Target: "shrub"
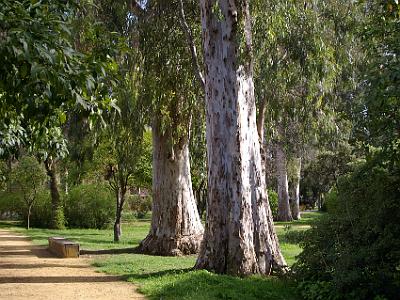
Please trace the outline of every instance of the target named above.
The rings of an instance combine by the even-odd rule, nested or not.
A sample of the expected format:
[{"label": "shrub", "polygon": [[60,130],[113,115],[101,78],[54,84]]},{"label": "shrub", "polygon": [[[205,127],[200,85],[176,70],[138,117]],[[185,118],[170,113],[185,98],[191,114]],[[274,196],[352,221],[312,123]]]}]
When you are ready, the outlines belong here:
[{"label": "shrub", "polygon": [[69,227],[84,228],[97,228],[99,229],[104,228],[113,220],[115,213],[115,206],[113,194],[106,186],[98,184],[83,184],[72,188],[66,200],[65,215]]},{"label": "shrub", "polygon": [[400,224],[399,220],[400,212],[400,173],[398,167],[388,167],[384,161],[373,159],[357,168],[353,173],[340,178],[338,185],[337,196],[332,196],[328,202],[328,213],[318,221],[306,235],[301,245],[304,249],[293,268],[294,274],[306,299],[384,299],[397,299],[400,292]]},{"label": "shrub", "polygon": [[136,216],[136,217],[140,219],[145,217],[148,212],[151,211],[152,205],[152,200],[151,196],[144,196],[144,197],[137,195],[130,195],[127,200],[128,205],[130,210],[134,212]]},{"label": "shrub", "polygon": [[[31,220],[31,224],[33,227],[44,228],[49,228],[50,225],[52,220],[51,219],[51,199],[50,192],[48,191],[43,191],[37,195],[37,198],[32,211]],[[24,216],[24,220],[26,219]]]},{"label": "shrub", "polygon": [[278,207],[278,195],[274,190],[268,189],[268,198],[269,202],[273,217],[273,218],[275,221],[277,217]]},{"label": "shrub", "polygon": [[18,220],[22,218],[21,213],[24,204],[22,203],[20,198],[18,194],[17,193],[13,193],[9,191],[0,191],[0,217],[6,219]]}]

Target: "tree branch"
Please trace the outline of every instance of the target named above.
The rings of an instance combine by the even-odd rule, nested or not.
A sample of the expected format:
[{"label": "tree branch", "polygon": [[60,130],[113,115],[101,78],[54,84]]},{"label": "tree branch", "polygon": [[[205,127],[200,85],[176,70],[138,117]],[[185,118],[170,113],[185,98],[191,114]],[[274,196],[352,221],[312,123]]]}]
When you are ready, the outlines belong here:
[{"label": "tree branch", "polygon": [[136,0],[131,0],[130,3],[130,10],[138,16],[141,16],[145,14],[145,11]]},{"label": "tree branch", "polygon": [[190,28],[186,20],[183,2],[183,0],[180,0],[180,21],[183,31],[185,32],[188,43],[191,53],[193,67],[195,72],[195,74],[204,92],[205,90],[205,82],[203,74],[202,74],[198,60],[197,52],[196,47],[194,43],[193,36]]}]

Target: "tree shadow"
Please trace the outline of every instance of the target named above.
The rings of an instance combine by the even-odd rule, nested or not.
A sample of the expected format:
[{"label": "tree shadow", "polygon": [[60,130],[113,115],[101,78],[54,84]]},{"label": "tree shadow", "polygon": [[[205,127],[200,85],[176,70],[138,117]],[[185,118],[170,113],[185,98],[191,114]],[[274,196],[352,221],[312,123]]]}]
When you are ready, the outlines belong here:
[{"label": "tree shadow", "polygon": [[[242,278],[224,275],[218,275],[205,271],[194,271],[191,269],[183,269],[180,275],[176,276],[176,270],[172,270],[140,275],[131,274],[128,278],[130,280],[148,278],[152,276],[157,277],[156,280],[161,283],[161,288],[146,290],[146,294],[151,298],[158,299],[208,299],[257,300],[261,299],[288,300],[293,300],[298,299],[293,286],[288,282],[274,278],[269,278],[257,276]],[[167,278],[160,278],[165,276]]]},{"label": "tree shadow", "polygon": [[155,278],[159,278],[170,275],[174,275],[188,273],[194,270],[193,268],[184,268],[180,269],[172,269],[155,272],[143,273],[130,273],[124,274],[122,275],[124,279],[142,279]]},{"label": "tree shadow", "polygon": [[121,276],[40,276],[8,277],[0,277],[0,284],[13,283],[84,283],[105,282],[117,282],[122,280]]},{"label": "tree shadow", "polygon": [[34,264],[16,264],[4,263],[0,263],[0,269],[30,269],[51,268],[75,268],[79,269],[86,268],[90,268],[90,266],[86,265],[78,265],[80,264],[74,265],[59,264],[53,263],[55,264],[50,263]]},{"label": "tree shadow", "polygon": [[6,235],[0,235],[0,241],[28,241],[32,240],[28,237],[24,236],[16,236],[12,235],[14,236],[9,235],[5,236]]},{"label": "tree shadow", "polygon": [[0,247],[0,257],[27,256],[35,256],[38,258],[55,258],[55,256],[50,253],[47,248],[42,247],[38,246],[31,246],[27,245],[29,246],[19,248],[19,245],[18,248],[20,249],[14,249],[4,250],[3,247]]},{"label": "tree shadow", "polygon": [[135,250],[137,248],[130,248],[126,247],[128,248],[109,249],[91,250],[86,250],[84,249],[80,250],[80,255],[96,255],[115,254],[131,254],[136,253]]}]

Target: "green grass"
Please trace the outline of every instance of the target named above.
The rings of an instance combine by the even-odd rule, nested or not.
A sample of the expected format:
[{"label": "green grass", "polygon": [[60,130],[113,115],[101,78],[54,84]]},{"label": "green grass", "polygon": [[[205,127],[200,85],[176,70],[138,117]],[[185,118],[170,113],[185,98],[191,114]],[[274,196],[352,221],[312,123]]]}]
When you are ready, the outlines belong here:
[{"label": "green grass", "polygon": [[[93,264],[102,272],[123,276],[127,281],[133,282],[139,286],[139,291],[146,295],[151,299],[236,299],[240,300],[251,299],[298,299],[294,289],[291,283],[274,277],[268,277],[254,276],[246,278],[239,278],[223,275],[218,275],[205,271],[192,271],[197,256],[177,257],[164,257],[135,254],[121,254],[119,255],[108,255],[94,260]],[[49,236],[62,236],[80,243],[82,249],[111,249],[135,247],[147,234],[150,225],[148,221],[135,221],[128,224],[123,224],[123,235],[120,243],[113,243],[113,229],[104,230],[82,229],[57,230],[39,229],[26,230],[9,223],[0,223],[0,227],[9,227],[13,225],[12,229],[24,234],[30,235],[34,243],[45,245]],[[276,228],[283,254],[290,266],[295,262],[295,256],[299,254],[301,249],[293,237],[307,229],[321,213],[309,212],[303,214],[301,220],[292,222],[276,222]]]},{"label": "green grass", "polygon": [[102,230],[94,229],[72,229],[58,230],[31,228],[29,231],[20,227],[14,227],[13,229],[18,232],[24,234],[29,235],[34,243],[40,245],[46,245],[48,242],[48,237],[53,236],[61,236],[79,243],[82,249],[92,250],[109,249],[129,248],[136,247],[149,231],[149,221],[136,221],[128,224],[122,224],[122,230],[123,234],[120,243],[114,243],[113,238],[113,229],[107,229]]}]

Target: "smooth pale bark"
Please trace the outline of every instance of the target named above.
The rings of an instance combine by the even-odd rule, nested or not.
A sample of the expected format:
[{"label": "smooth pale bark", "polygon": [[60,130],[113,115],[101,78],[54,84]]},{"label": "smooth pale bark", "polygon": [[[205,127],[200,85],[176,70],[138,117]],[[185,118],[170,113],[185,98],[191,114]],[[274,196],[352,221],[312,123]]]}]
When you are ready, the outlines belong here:
[{"label": "smooth pale bark", "polygon": [[289,191],[290,197],[291,213],[294,220],[298,220],[301,218],[300,213],[300,190],[301,168],[301,158],[292,158],[290,162],[291,166],[290,183],[289,187],[290,185]]},{"label": "smooth pale bark", "polygon": [[52,229],[61,229],[64,225],[60,223],[58,219],[59,215],[59,210],[62,209],[60,196],[58,188],[59,184],[59,179],[57,175],[56,162],[49,156],[44,162],[45,167],[50,183],[50,190],[52,206],[52,219],[50,225]]},{"label": "smooth pale bark", "polygon": [[287,172],[287,162],[286,155],[285,151],[281,142],[276,142],[275,147],[276,174],[277,179],[278,195],[278,206],[277,221],[292,221],[293,219],[291,212],[289,197],[288,177]]},{"label": "smooth pale bark", "polygon": [[[283,269],[286,264],[280,250],[272,219],[267,196],[264,177],[262,175],[260,147],[256,123],[256,111],[251,62],[251,22],[249,12],[248,1],[235,1],[221,0],[217,2],[209,0],[201,0],[201,7],[205,68],[205,86],[207,110],[208,195],[207,220],[203,243],[195,267],[221,273],[227,273],[236,275],[269,274],[274,270]],[[239,50],[240,41],[245,43],[244,48]],[[244,52],[239,58],[240,50]]]},{"label": "smooth pale bark", "polygon": [[152,221],[150,231],[148,235],[140,244],[140,248],[143,252],[161,255],[177,255],[198,253],[204,230],[197,209],[192,188],[189,157],[189,147],[188,138],[184,137],[177,143],[172,145],[170,134],[167,132],[163,134],[160,128],[160,124],[155,121],[153,125],[152,136],[153,134],[153,194]]}]

